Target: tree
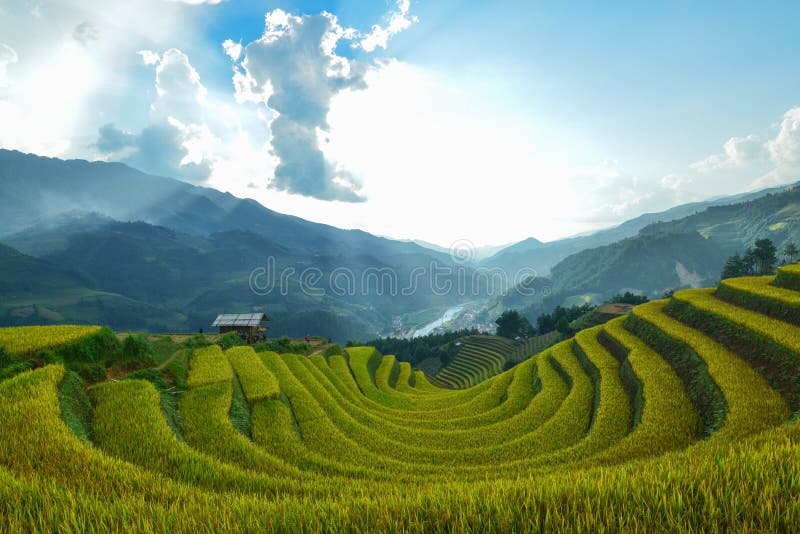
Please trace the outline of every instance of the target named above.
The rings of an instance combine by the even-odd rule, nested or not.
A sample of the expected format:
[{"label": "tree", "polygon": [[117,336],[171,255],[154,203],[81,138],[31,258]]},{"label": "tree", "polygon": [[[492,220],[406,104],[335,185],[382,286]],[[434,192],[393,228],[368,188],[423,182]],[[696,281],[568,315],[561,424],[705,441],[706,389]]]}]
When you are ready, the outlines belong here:
[{"label": "tree", "polygon": [[789,241],[784,245],[783,249],[783,253],[785,260],[789,263],[793,263],[795,258],[800,254],[800,251],[796,245],[793,241]]},{"label": "tree", "polygon": [[539,315],[536,320],[537,324],[537,331],[539,335],[545,334],[556,330],[556,326],[561,317],[566,317],[567,321],[571,322],[594,310],[596,308],[586,302],[580,306],[574,305],[568,308],[557,306],[550,314],[546,313]]},{"label": "tree", "polygon": [[619,294],[615,295],[609,299],[608,303],[618,303],[636,305],[643,304],[649,301],[648,297],[641,295],[637,295],[627,290],[624,294]]},{"label": "tree", "polygon": [[519,337],[529,337],[534,334],[534,330],[529,321],[515,310],[507,310],[500,315],[495,321],[497,325],[496,335],[512,339]]},{"label": "tree", "polygon": [[758,260],[756,256],[755,250],[753,248],[749,248],[741,259],[743,264],[741,273],[737,276],[749,276],[757,273]]},{"label": "tree", "polygon": [[745,276],[746,274],[747,267],[741,255],[737,251],[733,256],[729,257],[721,274],[721,278],[724,279]]},{"label": "tree", "polygon": [[569,322],[566,316],[562,316],[558,321],[556,325],[556,330],[566,338],[572,335],[572,333]]},{"label": "tree", "polygon": [[753,250],[753,254],[759,274],[764,275],[770,274],[774,271],[774,266],[777,262],[777,249],[773,242],[767,238],[756,240],[755,245]]}]

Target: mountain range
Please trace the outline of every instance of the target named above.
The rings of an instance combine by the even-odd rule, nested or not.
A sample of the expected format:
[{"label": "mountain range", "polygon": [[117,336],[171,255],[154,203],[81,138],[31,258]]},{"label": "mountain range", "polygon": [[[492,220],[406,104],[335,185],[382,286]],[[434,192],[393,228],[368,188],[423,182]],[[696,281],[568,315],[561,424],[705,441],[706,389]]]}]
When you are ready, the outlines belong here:
[{"label": "mountain range", "polygon": [[526,267],[535,269],[541,276],[548,276],[553,267],[569,256],[580,251],[612,244],[621,240],[637,236],[641,230],[651,225],[683,219],[702,212],[713,207],[745,203],[772,194],[784,191],[793,186],[780,186],[747,193],[718,197],[711,200],[683,204],[661,212],[643,214],[614,227],[597,231],[590,234],[568,238],[546,243],[530,238],[509,246],[479,263],[486,267],[498,267],[513,272]]},{"label": "mountain range", "polygon": [[[798,189],[785,187],[679,206],[658,214],[647,214],[594,234],[545,243],[531,238],[496,251],[490,247],[477,250],[472,264],[455,263],[446,249],[423,242],[393,240],[358,230],[345,230],[275,212],[254,201],[164,177],[151,176],[121,164],[54,159],[0,149],[0,244],[0,325],[58,322],[101,323],[121,329],[160,331],[195,331],[209,326],[217,312],[264,311],[271,317],[272,333],[301,336],[312,333],[341,340],[352,338],[367,339],[394,329],[402,318],[425,310],[442,310],[470,299],[488,299],[488,285],[469,295],[440,290],[429,277],[416,275],[418,268],[433,265],[451,269],[449,284],[481,270],[502,269],[511,274],[524,267],[540,272],[539,288],[546,288],[550,306],[580,295],[605,295],[625,289],[652,295],[669,288],[695,284],[716,278],[727,254],[767,234],[782,242],[797,236],[794,206]],[[517,308],[543,302],[541,291],[535,298],[519,297],[508,301]],[[274,272],[275,288],[262,287]],[[415,291],[407,290],[412,281],[417,283]]]}]

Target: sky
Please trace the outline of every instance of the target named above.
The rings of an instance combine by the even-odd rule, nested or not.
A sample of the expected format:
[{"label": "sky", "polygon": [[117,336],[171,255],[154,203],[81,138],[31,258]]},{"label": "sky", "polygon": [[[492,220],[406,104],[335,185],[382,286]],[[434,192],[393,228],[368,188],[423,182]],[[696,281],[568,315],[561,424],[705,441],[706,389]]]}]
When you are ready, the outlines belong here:
[{"label": "sky", "polygon": [[452,243],[501,244],[532,237],[548,241],[617,224],[632,217],[687,202],[800,180],[800,3],[735,1],[580,2],[413,0],[270,1],[256,0],[0,0],[0,147],[55,157],[124,162],[149,173],[168,176],[258,200],[268,208],[320,222],[401,239],[420,239],[447,247]]}]

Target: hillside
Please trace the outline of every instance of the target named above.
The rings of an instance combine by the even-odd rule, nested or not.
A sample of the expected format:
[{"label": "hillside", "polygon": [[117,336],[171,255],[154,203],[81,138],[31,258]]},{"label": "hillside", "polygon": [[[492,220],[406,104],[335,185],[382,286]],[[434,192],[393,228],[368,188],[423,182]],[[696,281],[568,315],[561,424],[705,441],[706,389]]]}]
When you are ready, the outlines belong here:
[{"label": "hillside", "polygon": [[[208,327],[214,316],[222,311],[269,311],[274,335],[304,336],[312,332],[341,341],[352,338],[368,339],[391,330],[398,318],[425,310],[442,310],[467,300],[485,298],[486,286],[473,296],[436,289],[429,275],[417,279],[416,291],[401,291],[410,284],[420,266],[456,267],[446,250],[318,224],[272,211],[251,200],[167,178],[146,175],[125,165],[74,160],[66,161],[0,150],[0,194],[9,201],[0,215],[0,241],[24,253],[56,265],[80,276],[84,290],[102,293],[108,313],[107,317],[70,312],[50,315],[76,321],[93,320],[132,330],[151,324],[159,330],[195,330]],[[522,266],[553,272],[558,276],[536,278],[532,297],[511,292],[496,306],[533,310],[533,316],[569,299],[607,296],[629,288],[657,296],[667,289],[713,282],[723,263],[719,248],[728,251],[732,240],[720,241],[721,229],[738,224],[719,222],[723,215],[714,215],[713,222],[699,223],[706,212],[662,226],[652,221],[675,219],[708,207],[763,196],[770,190],[677,207],[659,214],[649,214],[591,235],[546,244],[531,238],[512,246],[475,266],[505,268],[511,276]],[[786,240],[796,226],[786,210],[794,200],[774,201],[785,196],[774,194],[763,209],[746,213],[750,230],[737,241],[745,244],[761,229]],[[259,295],[250,288],[250,273],[266,266],[268,257],[275,258],[275,271],[289,273],[285,290]],[[300,277],[309,269],[323,293],[302,290]],[[43,293],[36,302],[42,309],[66,309]],[[344,289],[331,279],[337,272],[348,275]],[[140,315],[146,309],[159,320],[143,321]],[[704,243],[689,235],[696,231],[710,240]],[[458,265],[469,279],[474,267]],[[460,274],[455,271],[449,279],[456,288]],[[672,235],[667,238],[646,237],[657,232]],[[724,205],[713,214],[732,213]],[[643,236],[628,237],[644,227]],[[3,324],[20,324],[5,317]],[[34,279],[21,282],[31,287]]]},{"label": "hillside", "polygon": [[[791,264],[776,277],[727,280],[717,289],[680,290],[671,299],[640,305],[629,315],[583,332],[472,388],[456,391],[438,389],[411,366],[368,347],[350,348],[342,355],[304,357],[237,347],[223,353],[218,346],[194,350],[184,370],[162,376],[150,374],[93,386],[90,397],[55,364],[0,381],[0,486],[11,494],[39,497],[0,499],[0,509],[11,530],[79,524],[105,524],[162,531],[239,530],[244,516],[247,530],[352,528],[431,531],[508,529],[521,531],[534,524],[545,530],[597,530],[612,523],[623,530],[727,530],[792,531],[798,520],[800,427],[795,419],[800,410],[800,268]],[[175,404],[162,404],[162,395],[179,379],[188,389]],[[27,331],[0,330],[0,344],[32,338]],[[41,498],[49,503],[47,516],[31,513]],[[59,343],[40,331],[36,347]],[[61,409],[75,416],[66,427]],[[31,355],[11,354],[12,363]],[[358,502],[357,514],[347,507]]]},{"label": "hillside", "polygon": [[[146,175],[122,164],[46,158],[0,149],[0,193],[10,207],[0,212],[0,241],[23,252],[78,273],[89,289],[148,304],[159,315],[158,330],[183,331],[209,327],[212,319],[222,311],[268,309],[274,335],[304,336],[311,332],[343,341],[349,338],[370,338],[392,325],[394,317],[411,311],[452,305],[464,297],[453,292],[442,294],[432,288],[428,277],[418,280],[414,291],[401,291],[412,283],[412,273],[417,266],[437,264],[444,268],[454,265],[448,255],[415,244],[377,237],[362,231],[343,230],[274,212],[253,201],[167,178]],[[286,291],[279,288],[264,296],[250,289],[250,273],[267,267],[268,257],[275,260],[274,278],[287,273]],[[122,328],[135,329],[150,323],[132,314],[111,314],[93,319]],[[57,306],[42,294],[38,303],[49,308]],[[301,288],[301,278],[309,268],[313,270],[302,282],[309,290]],[[333,273],[344,273],[347,279],[332,280]]]},{"label": "hillside", "polygon": [[[727,258],[735,252],[743,252],[758,239],[767,238],[772,240],[780,252],[788,242],[800,243],[800,187],[792,185],[676,208],[665,213],[645,216],[633,220],[617,228],[640,228],[637,235],[606,245],[589,248],[569,255],[551,267],[547,277],[539,276],[533,283],[533,287],[545,289],[529,297],[513,290],[501,300],[501,308],[525,309],[528,316],[532,318],[559,305],[570,305],[588,300],[596,302],[615,294],[627,291],[644,294],[651,298],[661,296],[666,290],[715,284]],[[667,217],[683,214],[690,208],[700,210],[693,214],[672,220]],[[655,222],[660,216],[667,222]]]},{"label": "hillside", "polygon": [[696,232],[718,243],[727,251],[743,251],[754,244],[755,240],[766,237],[771,238],[780,249],[788,241],[800,242],[800,186],[795,186],[782,191],[775,192],[752,201],[731,205],[712,207],[704,211],[682,219],[669,222],[655,223],[644,228],[641,234],[646,235],[658,233]]},{"label": "hillside", "polygon": [[[536,270],[540,276],[549,276],[552,268],[566,258],[581,251],[604,246],[629,238],[636,237],[643,228],[651,227],[654,233],[661,232],[659,222],[679,221],[700,214],[713,207],[722,207],[734,204],[746,203],[773,194],[777,194],[794,186],[781,186],[753,192],[720,197],[701,202],[696,202],[680,205],[661,212],[644,214],[614,227],[602,230],[585,235],[544,243],[532,238],[507,247],[480,263],[487,267],[499,267],[513,273],[524,267],[530,267]],[[686,233],[700,230],[691,226],[683,226],[678,222],[667,233]],[[704,237],[710,237],[705,232]]]},{"label": "hillside", "polygon": [[550,277],[554,293],[598,293],[606,296],[627,291],[644,294],[650,297],[659,296],[668,290],[684,287],[699,287],[717,282],[727,255],[716,242],[704,238],[698,233],[671,234],[659,233],[630,238],[602,247],[586,250],[569,257],[553,267]]},{"label": "hillside", "polygon": [[53,263],[26,255],[10,247],[0,245],[0,324],[11,326],[61,323],[80,324],[104,324],[117,328],[164,330],[186,330],[186,318],[179,313],[167,311],[160,307],[125,297],[112,291],[99,291],[91,288],[92,284],[90,280],[58,263]]},{"label": "hillside", "polygon": [[[421,284],[420,291],[387,299],[384,294],[392,289],[388,286],[381,292],[373,279],[369,292],[354,286],[352,293],[343,295],[331,286],[331,272],[345,269],[357,283],[363,279],[367,269],[392,269],[399,284],[409,280],[413,268],[431,258],[407,253],[388,260],[370,255],[308,255],[286,248],[255,232],[239,230],[231,230],[204,236],[187,235],[171,229],[142,222],[128,223],[111,222],[91,229],[66,232],[41,231],[33,238],[19,239],[11,237],[13,243],[58,243],[56,250],[43,255],[45,260],[80,273],[92,289],[121,295],[162,309],[186,314],[182,322],[164,326],[166,330],[180,331],[207,328],[220,310],[239,309],[264,309],[269,312],[273,334],[301,337],[311,333],[344,341],[350,338],[374,336],[391,317],[408,309],[417,309],[452,300],[449,296],[435,296]],[[273,271],[275,286],[271,291],[255,292],[250,285],[250,273],[257,268],[267,268],[267,257],[274,257]],[[301,272],[312,266],[322,275],[312,288],[325,293],[316,297],[301,286]],[[281,271],[291,273],[283,290],[278,284]],[[270,279],[265,274],[263,284],[267,285]]]},{"label": "hillside", "polygon": [[471,335],[458,339],[458,351],[450,361],[439,369],[430,378],[433,383],[442,387],[453,389],[465,389],[476,385],[498,374],[555,344],[563,338],[558,332],[550,332],[517,342],[493,335]]},{"label": "hillside", "polygon": [[443,260],[448,256],[412,243],[385,239],[359,230],[344,230],[272,211],[251,199],[241,199],[213,189],[196,186],[170,178],[147,175],[123,164],[49,158],[0,149],[0,197],[7,199],[7,207],[0,214],[0,241],[6,242],[13,234],[44,225],[53,219],[68,213],[94,213],[120,222],[141,221],[191,235],[204,236],[223,231],[236,230],[252,231],[289,249],[307,254],[368,253],[389,256],[408,254],[422,254]]}]

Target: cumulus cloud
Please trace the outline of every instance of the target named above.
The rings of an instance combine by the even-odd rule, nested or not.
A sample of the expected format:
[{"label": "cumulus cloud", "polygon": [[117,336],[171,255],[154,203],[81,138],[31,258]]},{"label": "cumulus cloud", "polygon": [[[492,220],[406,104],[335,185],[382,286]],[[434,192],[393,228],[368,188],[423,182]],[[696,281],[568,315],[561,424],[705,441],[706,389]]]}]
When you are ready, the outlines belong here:
[{"label": "cumulus cloud", "polygon": [[211,162],[202,159],[198,162],[187,161],[188,151],[185,146],[186,140],[185,132],[170,122],[161,122],[145,127],[140,134],[133,134],[119,130],[114,124],[108,124],[100,128],[97,143],[97,148],[121,161],[145,172],[160,176],[177,177],[194,182],[203,182],[211,174]]},{"label": "cumulus cloud", "polygon": [[103,126],[99,129],[99,136],[96,144],[98,149],[105,153],[120,153],[136,145],[137,136],[127,132],[120,130],[113,124],[110,123]]},{"label": "cumulus cloud", "polygon": [[208,90],[201,82],[199,73],[191,64],[187,55],[180,50],[174,48],[168,50],[161,55],[155,69],[157,98],[152,107],[152,113],[161,118],[176,117],[185,122],[202,122]]},{"label": "cumulus cloud", "polygon": [[0,87],[6,87],[8,83],[7,78],[7,71],[8,65],[18,63],[18,56],[15,50],[9,46],[3,43],[0,43]]},{"label": "cumulus cloud", "polygon": [[156,91],[157,97],[151,105],[150,116],[151,123],[138,134],[122,131],[113,124],[107,124],[99,129],[96,147],[104,156],[119,160],[152,174],[177,177],[194,182],[202,182],[209,177],[213,169],[213,159],[210,155],[219,141],[206,123],[205,117],[207,90],[201,82],[199,74],[191,64],[187,55],[178,49],[170,49],[161,54],[146,50],[139,52],[146,64],[155,65]]},{"label": "cumulus cloud", "polygon": [[379,47],[385,50],[390,39],[401,32],[407,29],[414,23],[418,21],[417,17],[410,15],[410,0],[397,0],[397,10],[391,13],[385,26],[377,25],[373,25],[371,31],[361,37],[356,46],[368,52],[372,52]]},{"label": "cumulus cloud", "polygon": [[764,142],[758,137],[754,135],[749,135],[745,137],[733,137],[724,143],[723,148],[723,153],[712,155],[698,162],[691,164],[690,167],[695,170],[702,173],[710,172],[722,169],[727,169],[741,167],[750,162],[756,161],[764,155],[765,151]]},{"label": "cumulus cloud", "polygon": [[787,111],[784,115],[781,123],[779,132],[776,137],[768,142],[766,146],[772,160],[779,168],[784,167],[797,168],[800,164],[800,106]]},{"label": "cumulus cloud", "polygon": [[149,50],[140,50],[138,53],[142,58],[144,64],[148,66],[157,64],[162,60],[159,54],[153,51]]},{"label": "cumulus cloud", "polygon": [[276,114],[270,125],[272,136],[272,152],[280,161],[269,184],[271,188],[320,199],[356,202],[364,200],[358,191],[360,184],[351,173],[326,159],[320,146],[330,131],[327,119],[332,99],[345,89],[356,90],[366,88],[364,77],[367,66],[336,54],[337,44],[343,39],[353,39],[356,33],[340,26],[335,16],[329,13],[295,16],[278,9],[267,13],[263,37],[244,46],[243,59],[235,66],[234,81],[237,101],[263,102]]},{"label": "cumulus cloud", "polygon": [[99,32],[95,26],[89,21],[84,21],[74,28],[72,36],[75,41],[85,46],[89,44],[91,41],[95,41],[99,39]]},{"label": "cumulus cloud", "polygon": [[243,48],[240,42],[235,42],[231,39],[227,39],[221,44],[226,54],[234,61],[238,61],[241,56]]},{"label": "cumulus cloud", "polygon": [[779,125],[777,135],[765,143],[765,148],[769,155],[773,168],[763,174],[750,184],[750,189],[756,189],[784,184],[790,181],[796,181],[800,175],[800,107],[796,107],[786,111]]}]

